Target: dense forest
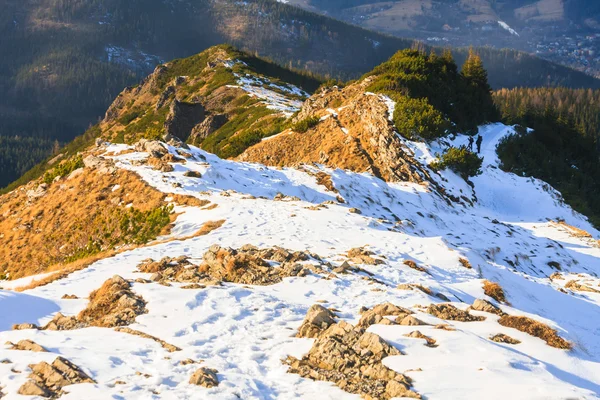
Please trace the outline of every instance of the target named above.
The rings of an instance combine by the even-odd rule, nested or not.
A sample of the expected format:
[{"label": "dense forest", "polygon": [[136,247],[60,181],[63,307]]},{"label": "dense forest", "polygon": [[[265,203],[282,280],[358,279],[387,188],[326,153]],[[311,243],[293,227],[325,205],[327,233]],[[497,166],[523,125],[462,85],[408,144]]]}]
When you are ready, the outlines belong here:
[{"label": "dense forest", "polygon": [[509,123],[521,123],[526,115],[543,113],[547,110],[552,110],[561,120],[570,122],[580,135],[591,138],[600,154],[600,90],[584,89],[570,89],[562,88],[526,88],[504,89],[493,92],[494,99],[504,119]]},{"label": "dense forest", "polygon": [[[112,100],[124,87],[135,83],[151,71],[158,62],[195,54],[215,44],[228,42],[238,47],[286,66],[314,72],[323,76],[344,79],[356,78],[387,59],[399,49],[411,47],[411,41],[370,32],[324,16],[318,15],[271,0],[223,1],[200,0],[171,2],[151,0],[1,0],[0,27],[0,93],[0,137],[38,138],[40,145],[24,148],[9,140],[2,140],[2,153],[7,161],[0,166],[0,188],[14,180],[25,170],[44,158],[42,149],[50,149],[45,143],[66,143],[99,119]],[[600,81],[588,76],[519,52],[479,49],[492,87],[560,85],[570,87],[600,87]],[[466,61],[468,49],[458,49],[453,54],[459,65]]]},{"label": "dense forest", "polygon": [[[561,88],[541,88],[539,89],[523,89],[501,90],[494,93],[494,99],[506,123],[519,125],[518,133],[507,138],[500,143],[498,150],[502,163],[502,168],[523,176],[533,176],[549,183],[562,193],[565,200],[576,210],[589,217],[596,226],[600,225],[600,90],[577,90]],[[532,128],[533,132],[527,133],[524,127]]]}]

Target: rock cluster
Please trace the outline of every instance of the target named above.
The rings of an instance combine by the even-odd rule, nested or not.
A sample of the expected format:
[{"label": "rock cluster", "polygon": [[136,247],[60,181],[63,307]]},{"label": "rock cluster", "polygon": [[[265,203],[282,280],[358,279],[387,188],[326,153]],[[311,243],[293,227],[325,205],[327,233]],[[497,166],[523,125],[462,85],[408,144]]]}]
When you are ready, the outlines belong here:
[{"label": "rock cluster", "polygon": [[372,251],[368,250],[364,247],[355,248],[351,249],[347,252],[347,257],[353,262],[357,264],[361,264],[374,265],[383,264],[384,262],[383,260],[379,259],[373,257],[374,253]]},{"label": "rock cluster", "polygon": [[80,312],[77,316],[65,316],[58,312],[51,321],[46,324],[42,329],[33,324],[21,324],[13,326],[14,330],[29,329],[56,330],[57,331],[78,329],[90,326],[105,327],[112,327],[129,325],[135,321],[136,316],[147,312],[144,300],[132,291],[130,283],[118,275],[115,275],[104,283],[101,288],[92,292],[89,297],[89,302],[86,308]]},{"label": "rock cluster", "polygon": [[[321,263],[320,257],[306,252],[299,251],[295,252],[278,247],[260,249],[251,245],[245,245],[239,249],[225,248],[218,245],[213,245],[204,253],[202,264],[198,266],[190,262],[188,257],[166,258],[156,261],[151,259],[143,261],[138,267],[141,272],[152,273],[151,280],[164,283],[169,282],[175,282],[197,284],[216,284],[220,282],[228,282],[257,285],[270,285],[280,282],[284,277],[299,276],[305,276],[312,272],[321,273],[321,266],[305,263],[311,259]],[[273,267],[272,262],[280,264]]]},{"label": "rock cluster", "polygon": [[476,316],[472,315],[467,311],[461,310],[450,304],[431,304],[426,311],[430,314],[438,318],[448,320],[465,322],[482,321],[486,319],[486,317],[480,316]]},{"label": "rock cluster", "polygon": [[[331,323],[332,316],[323,311],[321,306],[312,306],[303,324],[303,329],[299,334],[305,333],[311,337],[317,337],[308,354],[301,359],[290,357],[285,361],[290,367],[288,372],[295,373],[307,378],[333,382],[346,392],[358,394],[367,399],[387,399],[398,397],[421,398],[418,394],[410,389],[411,383],[409,378],[390,369],[383,365],[382,360],[387,357],[401,355],[400,351],[391,346],[377,335],[366,331],[363,327],[351,325],[345,322]],[[307,321],[312,321],[310,325],[318,329],[306,329]]]},{"label": "rock cluster", "polygon": [[62,393],[62,388],[69,385],[81,383],[96,383],[78,367],[69,361],[61,357],[57,357],[51,365],[43,361],[37,364],[30,365],[32,372],[29,377],[31,379],[21,386],[18,392],[19,394],[29,396],[39,396],[49,398],[54,398],[59,397]]},{"label": "rock cluster", "polygon": [[[301,251],[294,252],[278,247],[262,249],[247,244],[238,250],[212,245],[203,256],[203,262],[199,269],[211,277],[220,281],[259,285],[268,285],[280,282],[284,277],[297,276],[305,276],[311,272],[319,272],[321,267],[299,262],[314,259],[321,260],[317,256]],[[271,266],[267,260],[278,262],[278,267]]]},{"label": "rock cluster", "polygon": [[[374,324],[393,325],[393,324],[408,325],[414,325],[412,319],[417,319],[413,317],[409,318],[413,312],[405,308],[394,305],[388,302],[376,306],[363,312],[357,326],[365,329]],[[394,321],[385,316],[392,316],[396,317]],[[424,324],[421,323],[417,325]]]}]

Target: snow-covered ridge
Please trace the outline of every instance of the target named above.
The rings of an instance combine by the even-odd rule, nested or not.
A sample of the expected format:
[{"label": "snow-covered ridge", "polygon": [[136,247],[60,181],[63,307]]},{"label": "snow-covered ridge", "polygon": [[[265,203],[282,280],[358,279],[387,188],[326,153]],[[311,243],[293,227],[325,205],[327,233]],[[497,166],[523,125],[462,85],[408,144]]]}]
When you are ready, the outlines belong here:
[{"label": "snow-covered ridge", "polygon": [[[228,87],[237,87],[245,91],[252,97],[260,98],[266,107],[273,110],[279,111],[284,115],[289,117],[299,110],[302,106],[302,100],[308,98],[309,94],[301,89],[291,84],[279,85],[272,82],[266,77],[259,77],[248,74],[242,75],[235,73],[237,80],[237,85],[228,85]],[[239,60],[230,60],[225,62],[226,68],[231,68],[237,63],[243,63]]]},{"label": "snow-covered ridge", "polygon": [[[340,319],[355,324],[360,317],[359,308],[388,302],[411,309],[416,317],[431,325],[418,326],[420,332],[438,341],[435,348],[424,346],[422,339],[404,336],[417,327],[375,324],[369,328],[405,354],[384,359],[384,365],[413,378],[413,389],[428,399],[552,399],[600,397],[600,293],[575,291],[570,280],[599,291],[600,250],[596,243],[600,233],[562,201],[557,193],[541,181],[501,172],[494,148],[502,137],[513,132],[512,127],[496,124],[482,127],[483,174],[473,179],[473,188],[449,170],[432,176],[450,193],[476,199],[474,205],[450,204],[423,184],[385,182],[369,174],[335,170],[318,165],[282,169],[224,160],[194,147],[184,150],[168,146],[170,153],[186,152],[192,156],[183,163],[173,163],[174,171],[165,173],[134,161],[148,157],[123,144],[105,147],[105,156],[114,158],[118,167],[137,172],[146,182],[163,192],[185,194],[208,200],[217,207],[176,207],[179,217],[169,239],[186,238],[208,221],[225,220],[224,225],[205,236],[159,242],[105,259],[54,283],[21,293],[0,290],[0,343],[30,339],[50,350],[47,354],[0,348],[0,373],[0,391],[16,400],[18,388],[27,380],[28,364],[54,360],[59,353],[86,371],[96,382],[66,386],[64,399],[146,398],[283,399],[357,399],[331,383],[308,380],[287,372],[281,360],[290,354],[299,358],[309,350],[314,340],[293,337],[309,307],[316,302],[337,309]],[[209,246],[216,244],[238,248],[248,243],[261,247],[277,246],[314,252],[335,266],[343,264],[349,249],[365,246],[385,263],[359,266],[374,276],[364,273],[334,274],[329,280],[318,274],[287,278],[271,287],[228,284],[181,290],[181,284],[133,283],[133,291],[146,299],[148,313],[137,317],[131,328],[153,335],[183,350],[170,353],[154,341],[104,328],[88,328],[70,331],[9,330],[13,323],[47,323],[57,311],[72,316],[85,307],[89,293],[117,273],[126,279],[149,278],[150,274],[136,272],[143,259],[186,255],[198,263]],[[497,323],[497,315],[471,310],[471,314],[488,317],[482,322],[442,321],[417,307],[444,301],[419,290],[399,290],[398,285],[421,285],[447,298],[461,310],[483,295],[482,279],[500,283],[510,303],[500,305],[507,314],[527,316],[546,323],[575,346],[569,351],[549,347],[542,340]],[[218,369],[219,386],[208,389],[189,384],[189,377],[201,366]],[[428,144],[405,141],[419,162],[426,166],[447,143]],[[493,342],[488,338],[500,332],[522,341],[516,345]],[[338,194],[317,183],[317,173],[329,175]],[[593,238],[575,236],[568,225],[587,231]],[[451,323],[455,331],[434,329],[434,324]],[[416,262],[426,273],[405,266],[407,259]],[[460,145],[467,137],[458,135],[451,143]],[[468,259],[473,269],[461,266],[460,258]],[[62,299],[66,293],[80,297],[76,300]],[[185,176],[188,171],[198,172],[202,177]],[[189,358],[201,364],[182,363]],[[10,282],[12,288],[24,282]]]}]

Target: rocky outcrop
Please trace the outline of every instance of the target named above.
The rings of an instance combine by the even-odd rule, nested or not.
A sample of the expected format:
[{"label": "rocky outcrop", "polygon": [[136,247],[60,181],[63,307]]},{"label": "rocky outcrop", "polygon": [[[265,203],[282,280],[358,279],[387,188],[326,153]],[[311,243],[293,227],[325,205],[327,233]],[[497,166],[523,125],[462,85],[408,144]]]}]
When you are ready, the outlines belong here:
[{"label": "rocky outcrop", "polygon": [[307,118],[320,118],[321,122],[304,132],[288,132],[251,147],[238,158],[242,160],[277,166],[294,166],[301,163],[321,163],[333,168],[347,169],[356,172],[369,172],[387,181],[408,181],[420,183],[427,180],[428,173],[413,158],[412,153],[397,135],[389,119],[388,105],[382,96],[365,93],[370,79],[366,79],[340,90],[335,88],[316,94],[306,101],[295,121],[301,121]]},{"label": "rocky outcrop", "polygon": [[[245,245],[239,249],[225,248],[214,244],[203,254],[203,263],[199,266],[191,263],[187,257],[170,258],[166,257],[158,261],[150,259],[143,262],[138,266],[139,272],[152,273],[151,280],[163,283],[172,282],[213,285],[220,282],[229,282],[258,285],[269,285],[281,282],[284,277],[299,276],[305,276],[312,272],[317,273],[322,272],[319,264],[305,263],[311,260],[321,262],[320,257],[306,252],[292,251],[278,247],[260,249],[251,245]],[[269,261],[280,264],[274,267]]]},{"label": "rocky outcrop", "polygon": [[[259,249],[253,246],[247,245],[238,250],[212,245],[204,255],[200,271],[220,281],[260,285],[268,285],[280,282],[283,277],[294,276],[305,276],[312,271],[320,273],[320,267],[307,264],[301,264],[300,261],[307,261],[314,256],[304,252],[293,252],[277,247],[266,249]],[[276,261],[281,264],[277,267],[272,267],[266,260]]]},{"label": "rocky outcrop", "polygon": [[204,120],[205,114],[205,109],[203,105],[199,103],[187,103],[174,100],[170,107],[170,111],[164,124],[165,134],[166,138],[171,137],[180,139],[183,143],[187,140],[195,126]]},{"label": "rocky outcrop", "polygon": [[228,118],[225,114],[215,114],[208,116],[200,123],[194,126],[188,139],[189,143],[200,143],[207,137],[223,126],[227,122]]},{"label": "rocky outcrop", "polygon": [[[387,303],[379,304],[372,309],[364,311],[357,325],[357,326],[365,329],[374,324],[379,324],[390,325],[395,324],[413,313],[412,311],[392,304],[393,303]],[[396,317],[394,321],[385,317],[388,316],[392,316]]]},{"label": "rocky outcrop", "polygon": [[195,372],[191,377],[189,383],[195,385],[202,386],[208,388],[215,387],[219,385],[219,380],[217,375],[218,371],[210,368],[202,367]]},{"label": "rocky outcrop", "polygon": [[315,304],[309,308],[305,318],[297,333],[297,337],[312,338],[316,337],[323,331],[333,324],[335,323],[335,314],[321,305]]},{"label": "rocky outcrop", "polygon": [[[113,327],[129,325],[135,321],[136,316],[147,312],[144,300],[132,291],[130,283],[116,274],[115,276],[107,280],[99,289],[92,292],[89,297],[89,302],[86,308],[80,312],[77,316],[66,316],[61,313],[57,313],[52,320],[40,329],[58,331],[78,329],[90,326],[105,327]],[[35,325],[31,324],[27,324],[28,328],[38,329]],[[16,329],[23,329],[23,325],[17,325]]]},{"label": "rocky outcrop", "polygon": [[56,398],[61,396],[63,387],[70,385],[81,383],[96,383],[91,378],[78,367],[69,361],[61,357],[57,357],[51,365],[43,361],[37,364],[30,365],[32,372],[29,377],[31,379],[21,386],[18,393],[27,396],[37,396],[49,398]]},{"label": "rocky outcrop", "polygon": [[[409,378],[390,369],[383,365],[382,360],[387,357],[401,355],[400,351],[390,345],[377,335],[366,331],[361,327],[355,327],[343,321],[331,325],[326,329],[317,334],[316,339],[309,353],[301,359],[290,357],[285,361],[289,366],[288,372],[312,379],[333,382],[346,392],[358,394],[367,399],[389,399],[395,397],[421,398],[418,394],[410,389],[411,383]],[[312,316],[315,312],[313,306],[309,312]]]}]

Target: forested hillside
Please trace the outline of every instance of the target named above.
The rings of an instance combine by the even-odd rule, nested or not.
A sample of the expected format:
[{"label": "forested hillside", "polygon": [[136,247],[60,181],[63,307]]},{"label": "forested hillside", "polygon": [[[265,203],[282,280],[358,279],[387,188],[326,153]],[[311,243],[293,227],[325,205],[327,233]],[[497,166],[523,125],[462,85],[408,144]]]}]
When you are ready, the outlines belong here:
[{"label": "forested hillside", "polygon": [[570,205],[575,209],[587,215],[597,227],[600,223],[600,91],[588,89],[544,88],[530,89],[501,90],[494,93],[494,99],[506,123],[516,124],[533,129],[532,133],[526,133],[523,127],[519,134],[507,137],[500,144],[498,151],[504,169],[521,175],[533,176],[549,183],[559,190]]},{"label": "forested hillside", "polygon": [[[14,138],[3,142],[2,154],[6,155],[0,173],[0,187],[5,186],[49,153],[48,143],[69,141],[99,119],[110,102],[125,86],[135,83],[161,62],[197,53],[214,44],[229,42],[240,48],[271,59],[283,65],[341,79],[356,78],[386,59],[399,49],[410,47],[413,42],[371,32],[271,0],[257,0],[244,2],[207,0],[168,2],[156,0],[133,0],[125,2],[116,0],[23,0],[3,0],[0,18],[0,52],[3,56],[0,61],[0,136]],[[600,87],[598,81],[590,77],[518,52],[483,49],[479,52],[488,71],[490,84],[495,88],[521,86],[561,85],[572,87]],[[22,140],[14,137],[39,139],[35,146],[21,146]],[[459,64],[466,59],[467,53],[466,49],[454,52]]]}]

